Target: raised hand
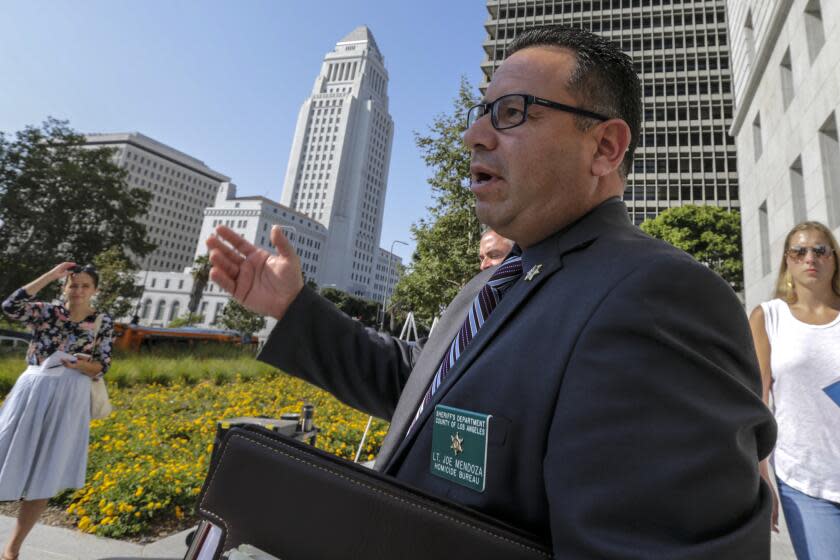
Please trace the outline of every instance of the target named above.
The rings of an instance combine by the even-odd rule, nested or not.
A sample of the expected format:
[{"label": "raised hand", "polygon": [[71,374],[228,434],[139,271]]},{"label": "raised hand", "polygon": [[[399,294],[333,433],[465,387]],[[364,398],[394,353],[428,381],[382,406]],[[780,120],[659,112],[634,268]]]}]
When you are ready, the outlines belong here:
[{"label": "raised hand", "polygon": [[51,270],[47,274],[51,279],[52,281],[59,280],[65,278],[76,265],[76,263],[72,262],[64,262],[58,265],[57,265]]},{"label": "raised hand", "polygon": [[33,296],[50,283],[65,278],[70,272],[72,268],[76,266],[76,263],[72,262],[63,262],[23,287],[29,296]]},{"label": "raised hand", "polygon": [[245,307],[257,313],[281,319],[290,305],[303,288],[303,277],[299,258],[279,226],[274,225],[271,231],[271,240],[277,252],[273,254],[263,249],[259,249],[226,226],[217,226],[215,235],[205,241],[210,251],[210,279],[217,284]]}]

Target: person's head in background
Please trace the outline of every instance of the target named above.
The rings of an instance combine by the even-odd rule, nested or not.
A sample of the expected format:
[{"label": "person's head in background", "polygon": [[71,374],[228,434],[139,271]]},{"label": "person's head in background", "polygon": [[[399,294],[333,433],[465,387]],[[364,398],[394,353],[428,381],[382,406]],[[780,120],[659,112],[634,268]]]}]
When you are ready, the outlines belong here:
[{"label": "person's head in background", "polygon": [[93,265],[75,265],[67,270],[68,274],[65,278],[62,294],[65,302],[69,308],[79,307],[83,309],[91,306],[92,300],[98,290],[99,275],[96,269]]},{"label": "person's head in background", "polygon": [[480,242],[479,251],[480,269],[484,270],[490,267],[500,264],[510,252],[514,244],[512,240],[503,237],[491,229],[486,229],[481,238]]},{"label": "person's head in background", "polygon": [[780,298],[791,304],[797,302],[798,298],[797,290],[814,290],[818,294],[840,296],[840,267],[838,261],[840,246],[829,228],[817,221],[806,221],[794,226],[786,236],[776,288],[775,297]]}]

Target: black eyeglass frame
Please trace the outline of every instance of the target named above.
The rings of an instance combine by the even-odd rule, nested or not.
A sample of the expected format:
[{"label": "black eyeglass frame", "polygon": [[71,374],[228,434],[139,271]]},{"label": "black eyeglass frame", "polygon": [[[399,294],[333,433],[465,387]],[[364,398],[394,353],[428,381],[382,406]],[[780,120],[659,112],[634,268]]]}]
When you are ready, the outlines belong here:
[{"label": "black eyeglass frame", "polygon": [[[507,130],[522,125],[527,121],[528,109],[529,105],[538,105],[589,118],[601,121],[607,121],[612,118],[598,113],[527,94],[506,94],[488,103],[482,103],[472,106],[467,113],[467,129],[482,117],[490,113],[492,126],[497,130]],[[498,115],[497,108],[500,101],[512,97],[521,97],[524,101],[524,108],[521,122],[512,125],[502,127],[498,126]],[[482,113],[471,120],[471,116],[475,110],[480,108]]]}]

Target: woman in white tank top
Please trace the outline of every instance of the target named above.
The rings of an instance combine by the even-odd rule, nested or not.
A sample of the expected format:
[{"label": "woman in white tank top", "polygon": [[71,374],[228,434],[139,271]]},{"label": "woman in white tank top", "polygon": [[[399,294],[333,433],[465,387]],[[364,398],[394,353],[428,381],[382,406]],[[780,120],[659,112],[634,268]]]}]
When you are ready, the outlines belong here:
[{"label": "woman in white tank top", "polygon": [[[794,227],[787,236],[774,299],[755,308],[749,318],[761,371],[764,401],[768,404],[772,393],[774,411],[779,429],[777,443],[772,458],[782,506],[798,560],[840,559],[840,264],[837,259],[840,248],[830,230],[819,222],[805,222]],[[777,530],[779,497],[774,496],[773,529]],[[767,463],[763,461],[761,467],[762,476],[769,478]]]}]

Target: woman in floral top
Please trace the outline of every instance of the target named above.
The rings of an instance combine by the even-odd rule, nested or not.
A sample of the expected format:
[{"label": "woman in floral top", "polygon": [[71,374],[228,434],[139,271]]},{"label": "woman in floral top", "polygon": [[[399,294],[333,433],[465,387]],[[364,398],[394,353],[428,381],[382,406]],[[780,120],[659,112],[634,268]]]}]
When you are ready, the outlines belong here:
[{"label": "woman in floral top", "polygon": [[[2,554],[2,560],[15,560],[25,538],[45,508],[49,498],[66,488],[79,488],[84,485],[90,417],[90,384],[99,380],[110,366],[113,320],[106,314],[98,314],[90,304],[98,286],[98,274],[92,266],[81,267],[71,262],[65,262],[15,292],[2,303],[2,310],[10,317],[26,324],[34,334],[26,358],[28,366],[0,407],[0,501],[22,500],[17,524]],[[63,292],[64,304],[53,304],[34,300],[35,295],[48,284],[65,278]],[[44,360],[56,351],[63,351],[75,358],[62,360],[62,365],[41,367]]]}]

